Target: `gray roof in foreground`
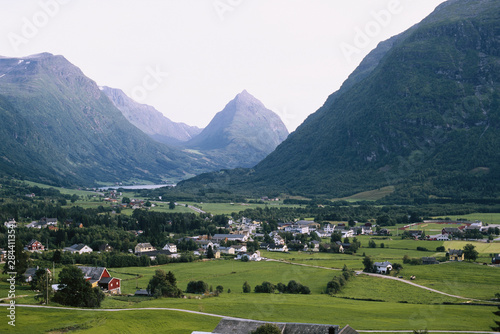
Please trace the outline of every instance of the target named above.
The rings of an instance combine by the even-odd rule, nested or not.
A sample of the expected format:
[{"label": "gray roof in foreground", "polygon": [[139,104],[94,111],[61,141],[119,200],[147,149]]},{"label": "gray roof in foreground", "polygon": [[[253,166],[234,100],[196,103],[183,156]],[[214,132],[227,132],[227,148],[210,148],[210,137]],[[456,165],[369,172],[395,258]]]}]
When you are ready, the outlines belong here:
[{"label": "gray roof in foreground", "polygon": [[227,318],[223,318],[212,333],[223,334],[232,334],[236,333],[241,334],[246,334],[257,329],[260,326],[266,323],[276,324],[279,327],[283,334],[338,334],[339,329],[339,325],[310,324],[304,323],[290,323],[268,322],[248,320],[243,320]]}]

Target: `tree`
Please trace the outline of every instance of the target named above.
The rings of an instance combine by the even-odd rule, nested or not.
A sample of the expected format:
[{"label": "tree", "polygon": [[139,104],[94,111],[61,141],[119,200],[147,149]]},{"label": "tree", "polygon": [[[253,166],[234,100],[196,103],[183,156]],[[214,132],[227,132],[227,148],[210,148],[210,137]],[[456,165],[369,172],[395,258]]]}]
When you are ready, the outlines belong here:
[{"label": "tree", "polygon": [[251,291],[251,287],[247,281],[245,281],[243,285],[243,293],[250,293]]},{"label": "tree", "polygon": [[53,254],[53,256],[52,261],[56,263],[60,263],[61,261],[61,252],[60,250],[56,250]]},{"label": "tree", "polygon": [[252,334],[281,334],[281,330],[274,324],[266,324],[259,326],[255,331],[249,332]]},{"label": "tree", "polygon": [[52,294],[52,275],[50,275],[47,269],[38,269],[35,274],[31,282],[31,286],[33,290],[37,290],[41,293],[35,297],[38,300],[42,300],[43,303],[48,304],[49,299]]},{"label": "tree", "polygon": [[202,294],[208,291],[209,287],[208,288],[208,284],[203,281],[190,281],[187,286],[186,292],[189,293],[198,294]]},{"label": "tree", "polygon": [[218,293],[222,293],[224,290],[223,286],[222,285],[218,285],[216,288],[216,290]]},{"label": "tree", "polygon": [[80,307],[90,307],[94,308],[99,307],[102,301],[105,297],[103,292],[98,287],[92,288],[89,282],[85,280],[83,272],[75,266],[64,267],[59,275],[59,289],[54,296],[54,301],[64,305]]},{"label": "tree", "polygon": [[335,277],[334,279],[333,279],[327,283],[327,286],[326,293],[330,294],[330,295],[338,293],[341,289],[341,286],[339,282]]},{"label": "tree", "polygon": [[338,241],[342,241],[342,236],[340,232],[334,232],[333,234],[332,232],[331,238],[331,242],[334,243]]},{"label": "tree", "polygon": [[348,220],[348,224],[350,227],[354,227],[356,225],[356,221],[355,223],[354,219],[350,219]]},{"label": "tree", "polygon": [[466,244],[464,247],[463,251],[464,253],[464,258],[467,260],[471,261],[475,261],[476,260],[478,256],[478,252],[475,250],[475,246],[471,244]]},{"label": "tree", "polygon": [[215,257],[214,254],[212,247],[213,246],[209,246],[207,250],[207,258],[211,259]]},{"label": "tree", "polygon": [[363,260],[364,269],[363,271],[365,272],[372,273],[374,268],[374,262],[369,256],[365,256]]},{"label": "tree", "polygon": [[269,282],[265,281],[260,285],[255,286],[255,289],[254,289],[256,293],[274,293],[276,289],[276,286]]},{"label": "tree", "polygon": [[169,271],[167,274],[161,269],[157,269],[154,275],[149,282],[147,289],[148,293],[156,297],[156,298],[163,297],[179,298],[182,297],[182,292],[176,285],[176,279],[173,273]]},{"label": "tree", "polygon": [[369,240],[369,243],[368,244],[369,248],[376,248],[376,244],[374,240]]},{"label": "tree", "polygon": [[170,210],[174,210],[176,206],[174,201],[170,201],[169,204],[169,208]]},{"label": "tree", "polygon": [[122,203],[127,204],[131,203],[130,202],[130,198],[126,197],[123,197],[122,199]]}]

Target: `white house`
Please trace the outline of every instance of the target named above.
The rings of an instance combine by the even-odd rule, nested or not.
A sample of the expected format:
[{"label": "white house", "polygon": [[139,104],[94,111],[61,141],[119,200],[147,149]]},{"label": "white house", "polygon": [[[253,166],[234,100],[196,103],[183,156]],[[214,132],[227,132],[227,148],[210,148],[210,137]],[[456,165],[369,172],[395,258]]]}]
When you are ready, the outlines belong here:
[{"label": "white house", "polygon": [[138,243],[135,247],[135,252],[136,254],[139,253],[153,251],[156,249],[149,243]]},{"label": "white house", "polygon": [[309,234],[309,226],[305,225],[301,225],[296,224],[289,226],[285,227],[285,232],[297,233],[302,234]]},{"label": "white house", "polygon": [[235,251],[235,253],[243,252],[247,252],[247,247],[244,245],[234,245],[233,247]]},{"label": "white house", "polygon": [[219,247],[218,250],[223,254],[233,254],[233,256],[236,252],[235,253],[235,248],[232,246],[228,246],[230,247]]},{"label": "white house", "polygon": [[225,241],[236,241],[245,242],[248,240],[248,236],[247,235],[239,234],[215,234],[212,238],[212,239],[214,242]]},{"label": "white house", "polygon": [[273,238],[273,240],[274,244],[279,245],[284,245],[285,243],[284,239],[279,235],[275,235]]},{"label": "white house", "polygon": [[171,243],[167,243],[163,248],[163,250],[167,250],[171,252],[172,253],[177,253],[177,246],[175,244]]},{"label": "white house", "polygon": [[433,235],[429,236],[429,240],[445,241],[449,241],[450,240],[448,235],[438,234],[437,235]]},{"label": "white house", "polygon": [[386,261],[384,262],[375,262],[374,265],[376,273],[383,274],[387,274],[391,269],[392,271],[392,265],[390,262]]},{"label": "white house", "polygon": [[75,244],[69,247],[65,247],[63,250],[64,252],[77,253],[81,254],[84,253],[89,253],[93,252],[92,248],[89,247],[89,246],[82,244]]},{"label": "white house", "polygon": [[252,253],[240,252],[235,259],[236,260],[241,260],[246,257],[250,261],[261,261],[260,251],[257,251]]},{"label": "white house", "polygon": [[331,235],[333,232],[334,234],[335,226],[335,225],[328,224],[324,226],[323,229],[325,233],[329,233]]},{"label": "white house", "polygon": [[341,232],[342,234],[342,238],[344,238],[353,237],[354,235],[354,231],[350,229],[346,230],[342,230]]},{"label": "white house", "polygon": [[267,250],[273,252],[286,252],[288,251],[288,247],[285,245],[278,245],[270,244],[272,245],[268,245]]}]

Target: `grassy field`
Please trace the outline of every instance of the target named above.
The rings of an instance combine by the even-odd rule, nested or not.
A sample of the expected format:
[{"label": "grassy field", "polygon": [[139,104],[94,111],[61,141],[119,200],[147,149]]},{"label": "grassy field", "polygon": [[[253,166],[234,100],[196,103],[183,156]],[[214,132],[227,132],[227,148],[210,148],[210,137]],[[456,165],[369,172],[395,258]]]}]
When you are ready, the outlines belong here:
[{"label": "grassy field", "polygon": [[283,204],[280,202],[271,202],[263,204],[257,203],[208,203],[182,202],[182,204],[188,204],[199,208],[206,212],[211,213],[215,215],[220,214],[230,214],[234,212],[238,212],[243,211],[247,209],[263,208],[268,207],[299,207],[299,205],[293,205]]},{"label": "grassy field", "polygon": [[[224,292],[218,297],[198,299],[158,299],[120,296],[106,298],[101,308],[149,308],[153,307],[176,308],[259,320],[297,322],[307,322],[344,325],[349,324],[355,329],[376,330],[411,330],[416,329],[443,330],[488,330],[492,323],[494,307],[463,305],[443,305],[442,302],[457,303],[458,299],[447,297],[399,282],[360,275],[349,281],[345,289],[335,297],[322,294],[327,282],[341,271],[293,265],[275,262],[243,262],[231,260],[216,260],[203,262],[170,264],[157,267],[110,268],[111,275],[122,279],[123,293],[133,293],[137,288],[145,288],[157,268],[175,273],[179,288],[184,290],[190,280],[203,280],[214,288],[218,285],[224,286]],[[18,332],[23,333],[32,328],[41,332],[63,332],[64,328],[73,327],[83,333],[103,333],[107,330],[113,333],[158,333],[163,331],[170,333],[189,333],[194,330],[212,330],[219,320],[213,318],[163,311],[94,312],[90,311],[38,310],[18,308]],[[416,282],[439,290],[472,298],[490,299],[500,284],[499,269],[470,263],[449,263],[433,266],[406,266],[401,274],[406,277],[412,274],[417,276]],[[253,287],[265,280],[275,283],[282,282],[286,284],[291,278],[310,287],[312,295],[303,295],[242,293],[242,285],[246,280]],[[317,262],[337,261],[339,267],[353,258],[360,263],[362,258],[339,254],[320,254],[294,253],[281,255],[294,256],[295,262],[300,261],[310,264],[307,256],[315,258]],[[34,303],[32,296],[20,299],[18,303]],[[0,322],[0,332],[5,332],[7,324]],[[369,301],[365,299],[377,299],[382,301]]]},{"label": "grassy field", "polygon": [[375,201],[389,195],[395,191],[395,187],[393,186],[387,186],[382,188],[374,190],[362,192],[346,197],[333,199],[333,201],[339,200],[343,200],[351,202],[362,201]]},{"label": "grassy field", "polygon": [[[195,330],[206,331],[213,331],[220,319],[215,317],[161,310],[139,311],[108,312],[47,309],[39,309],[16,307],[16,326],[12,327],[5,321],[0,321],[0,333],[65,333],[69,332],[105,334],[112,333],[120,334],[125,333],[166,333],[183,334],[190,333]],[[2,313],[6,313],[4,309],[0,309]]]},{"label": "grassy field", "polygon": [[471,221],[479,220],[487,224],[500,224],[500,213],[472,213],[470,214],[457,216],[455,215],[447,216],[433,217],[436,218],[443,218],[447,217],[453,220],[461,219],[465,219]]}]

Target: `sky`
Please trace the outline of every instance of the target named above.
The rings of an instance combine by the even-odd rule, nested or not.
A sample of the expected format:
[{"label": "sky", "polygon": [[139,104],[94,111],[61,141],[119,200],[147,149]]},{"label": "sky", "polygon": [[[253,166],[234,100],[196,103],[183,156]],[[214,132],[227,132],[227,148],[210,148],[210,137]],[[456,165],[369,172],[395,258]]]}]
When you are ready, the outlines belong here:
[{"label": "sky", "polygon": [[317,110],[331,93],[335,92],[360,62],[378,43],[404,31],[430,14],[443,0],[36,0],[0,0],[0,56],[22,57],[43,52],[62,55],[99,85],[122,89],[129,96],[139,102],[151,105],[173,121],[203,127],[232,99],[240,92],[245,89],[281,117],[289,131],[293,131],[309,115]]}]

